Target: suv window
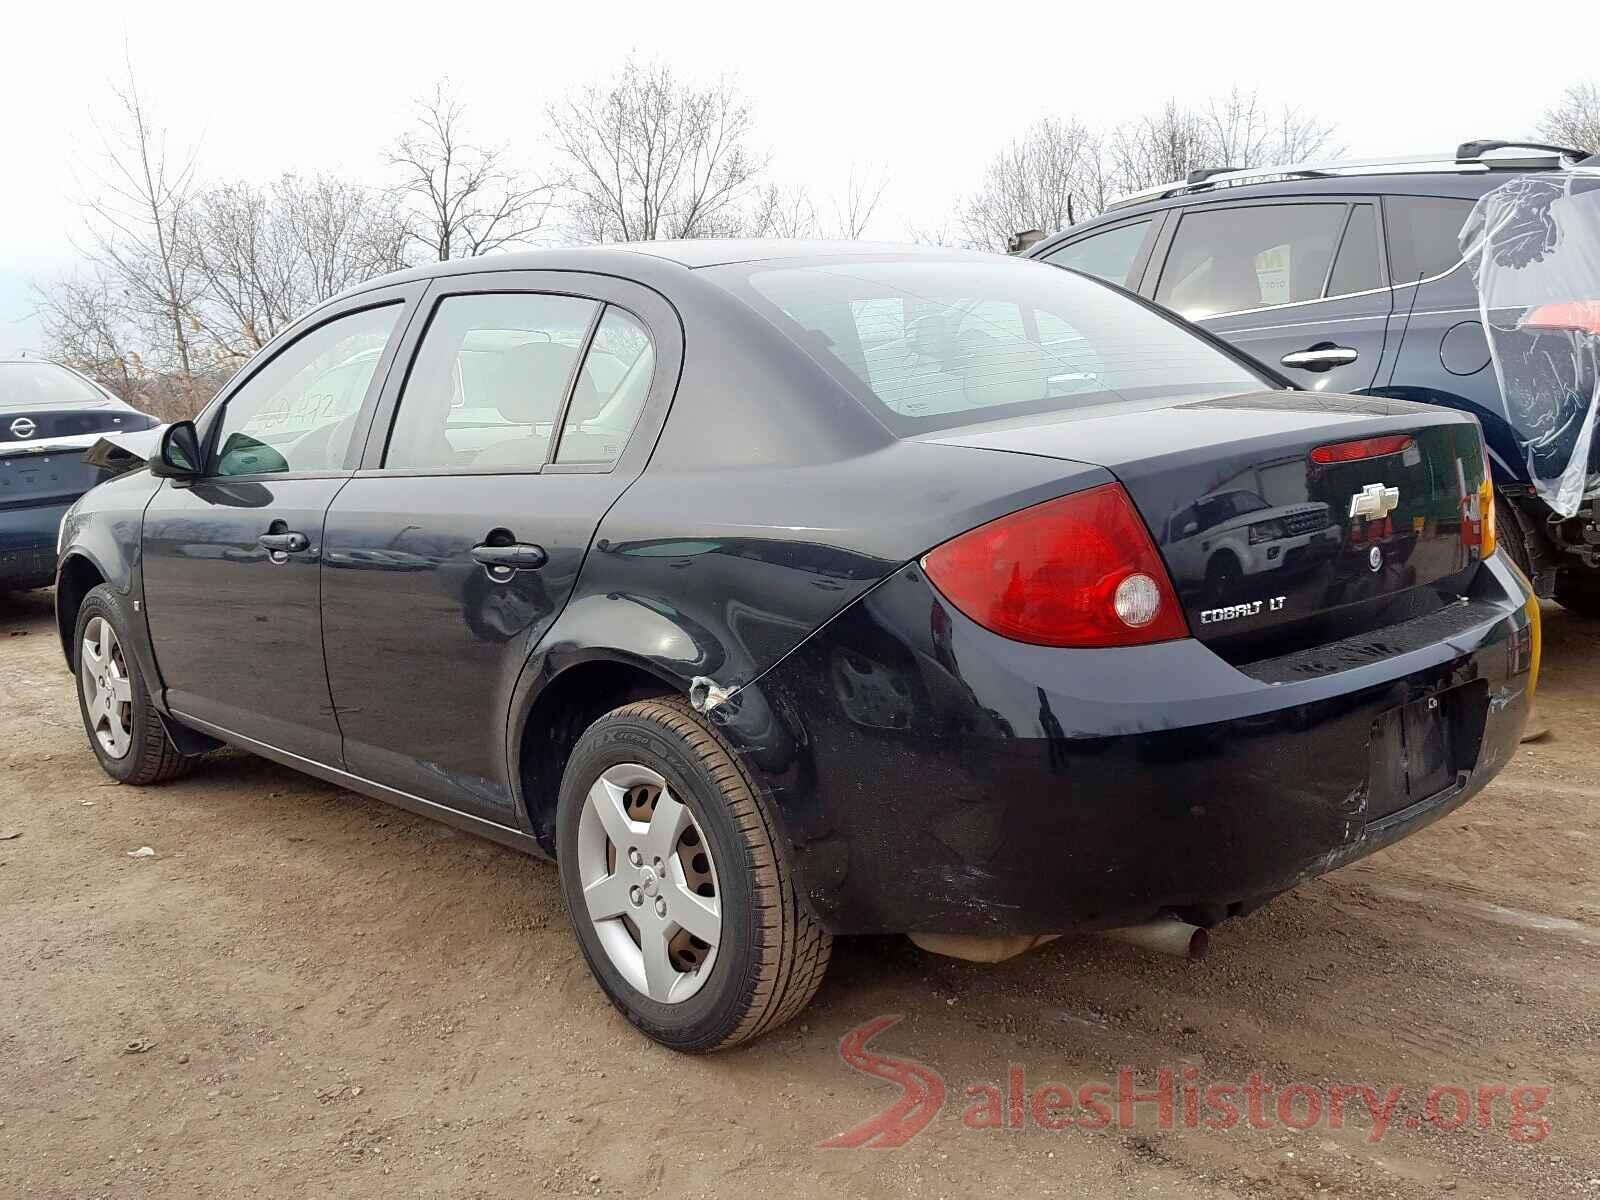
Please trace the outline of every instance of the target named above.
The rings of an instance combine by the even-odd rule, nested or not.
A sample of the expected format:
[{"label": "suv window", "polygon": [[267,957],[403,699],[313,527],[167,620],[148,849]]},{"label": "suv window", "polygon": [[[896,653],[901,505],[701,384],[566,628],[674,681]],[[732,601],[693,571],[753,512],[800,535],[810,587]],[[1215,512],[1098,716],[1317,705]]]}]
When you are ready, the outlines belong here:
[{"label": "suv window", "polygon": [[1329,298],[1378,289],[1383,286],[1378,251],[1378,231],[1375,208],[1371,203],[1352,206],[1326,293]]},{"label": "suv window", "polygon": [[1120,285],[1127,285],[1134,262],[1143,244],[1151,222],[1147,219],[1123,225],[1076,241],[1046,256],[1044,260],[1054,265],[1075,269]]},{"label": "suv window", "polygon": [[1184,212],[1164,266],[1155,300],[1191,319],[1217,314],[1321,298],[1349,206],[1343,203],[1271,204]]},{"label": "suv window", "polygon": [[655,358],[652,341],[642,325],[627,312],[609,305],[601,320],[577,380],[555,457],[557,463],[611,464],[620,457],[644,404],[653,377]]},{"label": "suv window", "polygon": [[312,330],[282,351],[252,376],[228,400],[221,416],[212,473],[222,475],[336,470],[342,467],[358,415],[383,351],[403,308],[400,302],[336,318]]},{"label": "suv window", "polygon": [[1458,237],[1473,207],[1472,200],[1406,196],[1391,196],[1384,199],[1391,277],[1396,285],[1408,284],[1449,271],[1462,260]]},{"label": "suv window", "polygon": [[441,470],[466,469],[537,470],[546,463],[556,421],[574,379],[582,346],[600,306],[595,300],[527,292],[447,296],[436,305],[401,396],[383,463],[384,469]]}]

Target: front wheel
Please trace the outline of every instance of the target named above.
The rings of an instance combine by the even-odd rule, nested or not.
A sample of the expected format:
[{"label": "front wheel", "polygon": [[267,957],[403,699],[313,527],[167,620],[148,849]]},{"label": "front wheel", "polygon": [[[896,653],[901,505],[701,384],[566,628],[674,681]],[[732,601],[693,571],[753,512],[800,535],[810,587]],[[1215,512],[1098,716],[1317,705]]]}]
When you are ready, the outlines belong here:
[{"label": "front wheel", "polygon": [[672,699],[640,701],[612,711],[589,727],[574,749],[563,777],[557,817],[557,856],[568,909],[583,952],[601,988],[628,1020],[657,1042],[681,1051],[707,1052],[748,1040],[792,1018],[812,998],[830,961],[831,939],[798,902],[767,806],[723,739],[684,701]]},{"label": "front wheel", "polygon": [[104,771],[119,782],[136,785],[167,781],[184,773],[195,759],[181,754],[166,734],[129,643],[129,622],[122,597],[108,584],[93,587],[80,606],[75,633],[77,688],[83,722],[91,747]]}]

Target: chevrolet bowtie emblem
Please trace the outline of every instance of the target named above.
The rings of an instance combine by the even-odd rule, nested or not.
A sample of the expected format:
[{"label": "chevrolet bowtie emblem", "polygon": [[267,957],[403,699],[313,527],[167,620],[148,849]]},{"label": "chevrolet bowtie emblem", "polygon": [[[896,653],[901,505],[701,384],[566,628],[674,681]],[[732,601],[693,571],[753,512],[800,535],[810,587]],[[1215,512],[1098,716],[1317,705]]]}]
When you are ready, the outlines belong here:
[{"label": "chevrolet bowtie emblem", "polygon": [[1399,505],[1399,488],[1389,487],[1381,483],[1367,484],[1362,490],[1351,497],[1349,512],[1351,518],[1359,516],[1375,519],[1380,519],[1386,516]]}]

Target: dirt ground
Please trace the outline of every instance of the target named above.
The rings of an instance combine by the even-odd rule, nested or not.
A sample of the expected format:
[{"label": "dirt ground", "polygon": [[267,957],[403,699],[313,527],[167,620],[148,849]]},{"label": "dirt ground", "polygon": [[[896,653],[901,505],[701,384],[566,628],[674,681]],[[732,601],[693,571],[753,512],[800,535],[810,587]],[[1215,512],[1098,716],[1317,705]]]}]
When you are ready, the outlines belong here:
[{"label": "dirt ground", "polygon": [[[1485,795],[1414,838],[1216,931],[1208,960],[1191,965],[1095,938],[1067,939],[992,969],[927,956],[898,938],[840,941],[824,990],[800,1021],[740,1051],[690,1060],[645,1042],[602,1000],[569,935],[554,867],[242,754],[224,753],[175,786],[134,790],[109,783],[89,753],[51,624],[48,592],[0,600],[0,836],[0,901],[0,1195],[21,1197],[702,1195],[1491,1196],[1600,1195],[1600,628],[1548,607],[1541,702],[1552,734],[1527,747]],[[1271,1117],[1221,1130],[1187,1120],[1181,1091],[1168,1129],[1153,1102],[1134,1105],[1132,1127],[1042,1129],[1009,1095],[1013,1063],[1029,1096],[1043,1082],[1110,1081],[1128,1066],[1138,1091],[1154,1090],[1164,1065],[1178,1080],[1227,1081],[1403,1089],[1384,1137],[1359,1103],[1300,1132]],[[924,1063],[947,1087],[943,1109],[902,1148],[818,1148],[896,1100],[897,1086],[844,1065],[839,1040],[872,1017],[899,1013],[871,1048]],[[1512,1134],[1510,1087],[1548,1087],[1548,1100]],[[1436,1084],[1465,1087],[1474,1118],[1447,1130],[1455,1101],[1424,1102]],[[982,1085],[995,1085],[1006,1128],[970,1128],[962,1114],[989,1101]],[[1487,1124],[1477,1127],[1478,1088],[1495,1085]]]}]

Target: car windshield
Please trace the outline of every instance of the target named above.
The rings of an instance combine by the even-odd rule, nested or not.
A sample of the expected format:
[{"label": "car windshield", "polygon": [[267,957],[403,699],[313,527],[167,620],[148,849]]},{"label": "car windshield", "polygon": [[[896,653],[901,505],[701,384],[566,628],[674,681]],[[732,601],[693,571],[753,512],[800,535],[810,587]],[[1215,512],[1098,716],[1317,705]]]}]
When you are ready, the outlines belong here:
[{"label": "car windshield", "polygon": [[96,404],[104,402],[104,396],[89,383],[71,372],[53,364],[41,362],[0,363],[0,408],[24,408],[68,404]]},{"label": "car windshield", "polygon": [[1019,261],[874,259],[832,260],[804,265],[758,263],[712,268],[709,273],[787,333],[900,435],[1105,403],[1119,399],[1151,400],[1174,396],[1215,397],[1272,386],[1267,379],[1183,327],[1097,281],[1048,265]]}]

